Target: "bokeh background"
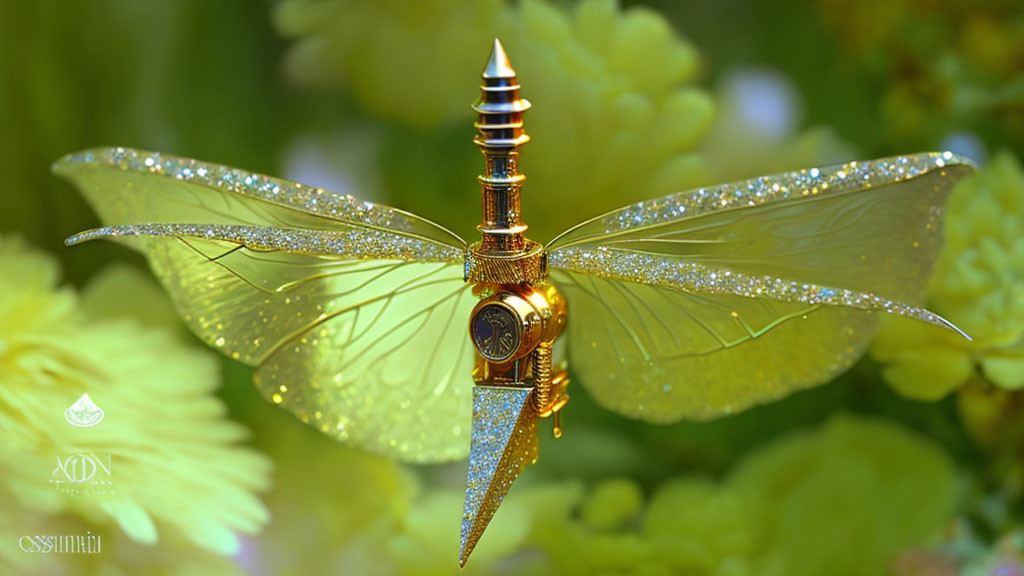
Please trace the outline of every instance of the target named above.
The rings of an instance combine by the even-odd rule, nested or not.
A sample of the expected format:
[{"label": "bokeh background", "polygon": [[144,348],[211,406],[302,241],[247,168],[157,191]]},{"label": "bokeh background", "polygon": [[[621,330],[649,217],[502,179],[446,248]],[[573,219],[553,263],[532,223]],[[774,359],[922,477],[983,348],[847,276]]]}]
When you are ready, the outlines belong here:
[{"label": "bokeh background", "polygon": [[[365,574],[1024,575],[1024,46],[1024,8],[1014,0],[609,1],[498,0],[68,1],[1,1],[0,11],[0,574],[251,574]],[[929,306],[975,336],[969,343],[915,322],[885,320],[867,357],[834,382],[717,422],[659,427],[633,422],[598,409],[577,387],[560,441],[542,437],[541,461],[518,481],[465,570],[456,565],[465,465],[414,467],[347,449],[266,404],[251,385],[251,369],[209,351],[185,330],[139,257],[112,243],[91,243],[69,251],[61,241],[98,221],[71,187],[50,175],[49,164],[67,152],[98,145],[123,145],[175,153],[297,180],[414,210],[472,238],[479,210],[471,109],[480,73],[494,36],[501,36],[534,107],[527,116],[525,215],[539,241],[596,212],[664,193],[782,170],[924,150],[950,149],[978,160],[982,170],[959,186],[949,204],[947,244],[928,292]],[[48,481],[55,454],[89,450],[114,454],[117,499],[60,494]],[[86,443],[63,423],[63,410],[85,390],[118,417]],[[21,535],[101,535],[101,555],[31,554],[19,549]]]}]

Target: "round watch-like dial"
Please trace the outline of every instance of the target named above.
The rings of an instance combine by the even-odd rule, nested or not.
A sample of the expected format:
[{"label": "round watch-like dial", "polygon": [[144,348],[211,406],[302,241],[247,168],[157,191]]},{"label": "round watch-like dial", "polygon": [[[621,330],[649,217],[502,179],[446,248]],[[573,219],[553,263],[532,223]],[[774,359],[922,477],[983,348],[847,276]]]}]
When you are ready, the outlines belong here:
[{"label": "round watch-like dial", "polygon": [[475,346],[481,355],[486,359],[493,362],[502,362],[511,358],[520,347],[522,327],[519,319],[514,312],[507,307],[497,304],[491,304],[479,309],[472,322],[472,338]]}]

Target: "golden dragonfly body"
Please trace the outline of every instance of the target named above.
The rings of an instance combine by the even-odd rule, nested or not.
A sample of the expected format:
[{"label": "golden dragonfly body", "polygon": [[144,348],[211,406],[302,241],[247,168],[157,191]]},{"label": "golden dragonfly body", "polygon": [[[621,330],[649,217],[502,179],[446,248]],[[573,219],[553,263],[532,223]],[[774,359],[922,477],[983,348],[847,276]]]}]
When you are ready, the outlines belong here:
[{"label": "golden dragonfly body", "polygon": [[[543,246],[526,238],[520,211],[519,147],[527,142],[517,76],[496,40],[477,102],[477,144],[483,153],[481,241],[471,245],[442,227],[410,213],[317,188],[195,160],[123,148],[91,150],[67,156],[55,165],[56,172],[74,181],[99,214],[105,226],[69,237],[68,245],[99,237],[120,239],[144,253],[191,330],[226,355],[256,367],[255,383],[266,398],[324,433],[353,446],[413,462],[441,462],[470,456],[459,561],[464,564],[518,473],[537,458],[537,419],[558,414],[567,401],[565,372],[553,363],[553,345],[563,332],[575,376],[600,404],[627,416],[657,422],[714,418],[823,382],[849,366],[864,351],[877,312],[900,315],[956,330],[939,316],[916,305],[941,244],[942,206],[954,183],[972,169],[970,162],[947,152],[920,154],[802,170],[680,193],[631,205],[583,222]],[[460,385],[471,372],[476,386]]]}]

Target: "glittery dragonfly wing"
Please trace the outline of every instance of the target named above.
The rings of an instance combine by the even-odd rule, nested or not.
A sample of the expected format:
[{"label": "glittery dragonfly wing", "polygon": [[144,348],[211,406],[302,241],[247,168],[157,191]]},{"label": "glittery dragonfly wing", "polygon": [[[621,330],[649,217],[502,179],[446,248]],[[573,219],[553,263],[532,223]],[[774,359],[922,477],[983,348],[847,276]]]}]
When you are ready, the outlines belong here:
[{"label": "glittery dragonfly wing", "polygon": [[627,415],[655,422],[714,418],[826,381],[849,366],[862,352],[871,333],[876,312],[894,313],[953,328],[939,316],[917,307],[941,242],[941,209],[953,184],[972,168],[968,160],[946,154],[925,154],[805,170],[677,194],[629,206],[583,223],[555,239],[548,247],[551,278],[566,295],[570,311],[569,358],[581,381],[602,405]]},{"label": "glittery dragonfly wing", "polygon": [[463,276],[465,242],[450,232],[412,214],[323,190],[229,168],[171,156],[118,148],[82,152],[57,162],[54,170],[76,183],[107,226],[71,237],[68,244],[99,237],[116,238],[143,252],[189,326],[200,338],[230,356],[257,367],[255,382],[265,397],[327,434],[365,449],[418,461],[441,461],[463,457],[467,451],[471,406],[470,387],[455,385],[472,370],[472,352],[462,326],[474,305]]}]

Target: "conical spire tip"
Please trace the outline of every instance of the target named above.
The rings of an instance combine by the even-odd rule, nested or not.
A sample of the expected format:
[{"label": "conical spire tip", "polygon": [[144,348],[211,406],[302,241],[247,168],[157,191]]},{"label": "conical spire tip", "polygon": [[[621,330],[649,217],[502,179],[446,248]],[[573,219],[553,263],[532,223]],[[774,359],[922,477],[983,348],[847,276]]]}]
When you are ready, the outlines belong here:
[{"label": "conical spire tip", "polygon": [[482,74],[483,78],[512,78],[516,77],[516,72],[512,67],[505,51],[499,39],[495,38],[490,56],[486,66]]}]

